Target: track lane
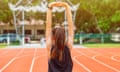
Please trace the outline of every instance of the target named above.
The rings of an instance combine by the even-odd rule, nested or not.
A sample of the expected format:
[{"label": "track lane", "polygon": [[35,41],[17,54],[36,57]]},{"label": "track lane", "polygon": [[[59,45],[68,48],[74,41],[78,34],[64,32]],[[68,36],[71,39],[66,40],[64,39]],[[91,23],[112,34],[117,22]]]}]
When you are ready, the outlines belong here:
[{"label": "track lane", "polygon": [[[116,66],[119,66],[120,68],[119,62],[117,62],[120,60],[119,54],[120,54],[118,50],[120,49],[111,50],[113,49],[73,49],[71,53],[72,53],[72,57],[74,65],[73,68],[73,72],[118,72],[119,70],[120,69]],[[1,50],[0,51],[1,53],[0,58],[1,60],[6,62],[5,64],[4,62],[4,65],[10,61],[10,60],[12,60],[10,59],[15,57],[15,61],[13,58],[13,62],[6,68],[5,69],[3,72],[31,72],[29,71],[34,72],[47,72],[48,68],[48,64],[47,51],[46,49],[39,49],[39,47],[35,53],[35,48],[29,49],[28,48],[26,49],[16,57],[14,56],[21,50],[19,49],[10,49],[9,52],[8,52],[4,51],[3,53]],[[118,60],[118,61],[114,61],[112,58],[112,55],[114,59]],[[107,64],[110,62],[112,64]],[[5,55],[4,53],[4,52],[6,52],[6,53]],[[3,54],[4,54],[3,56],[1,56]],[[116,51],[118,52],[115,52]],[[116,55],[118,56],[115,56]],[[0,65],[1,67],[1,64]],[[1,63],[1,61],[0,62]]]},{"label": "track lane", "polygon": [[93,71],[91,72],[113,72],[117,71],[113,69],[110,69],[112,68],[108,66],[104,63],[99,62],[95,59],[91,57],[94,57],[96,54],[90,52],[89,50],[85,49],[84,50],[78,49],[80,50],[76,50],[76,52],[81,54],[84,56],[80,57],[77,57],[77,59],[85,65],[91,70]]},{"label": "track lane", "polygon": [[0,56],[0,70],[13,58],[17,55],[15,54],[18,54],[20,51],[20,49],[10,49],[9,52],[5,53],[4,55]]},{"label": "track lane", "polygon": [[[7,72],[8,70],[9,72],[17,72],[20,71],[20,72],[28,72],[30,68],[30,66],[34,52],[34,49],[29,49],[29,50],[28,49],[21,49],[21,52],[18,53],[19,54],[14,57],[9,61],[10,62],[6,68],[3,69],[3,72]],[[11,63],[10,61],[12,61]],[[5,66],[7,65],[7,64]],[[28,56],[27,56],[28,55]],[[12,61],[13,60],[13,61]],[[17,66],[17,67],[16,67]]]},{"label": "track lane", "polygon": [[47,69],[48,65],[47,67],[48,62],[47,55],[47,50],[45,49],[39,49],[38,47],[35,57],[35,61],[33,67],[32,72],[47,72]]},{"label": "track lane", "polygon": [[71,52],[73,53],[71,53],[73,62],[73,72],[79,72],[77,71],[82,72],[90,72],[90,70],[84,65],[79,61],[76,59],[76,57],[81,56],[83,55],[79,54],[76,52],[75,51],[73,48]]}]

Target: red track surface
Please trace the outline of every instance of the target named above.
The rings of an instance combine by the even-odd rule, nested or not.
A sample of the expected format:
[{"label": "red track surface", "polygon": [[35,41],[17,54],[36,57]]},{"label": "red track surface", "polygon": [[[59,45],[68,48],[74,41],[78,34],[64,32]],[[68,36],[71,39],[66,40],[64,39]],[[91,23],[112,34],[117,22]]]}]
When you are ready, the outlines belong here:
[{"label": "red track surface", "polygon": [[[100,49],[94,48],[96,49],[89,49],[85,48],[83,49],[72,49],[72,56],[74,64],[73,68],[73,72],[120,72],[120,49],[118,48]],[[48,72],[47,69],[48,69],[47,65],[48,61],[47,57],[47,53],[46,49],[42,49],[38,48],[28,49],[21,48],[17,49],[0,49],[0,72]]]}]

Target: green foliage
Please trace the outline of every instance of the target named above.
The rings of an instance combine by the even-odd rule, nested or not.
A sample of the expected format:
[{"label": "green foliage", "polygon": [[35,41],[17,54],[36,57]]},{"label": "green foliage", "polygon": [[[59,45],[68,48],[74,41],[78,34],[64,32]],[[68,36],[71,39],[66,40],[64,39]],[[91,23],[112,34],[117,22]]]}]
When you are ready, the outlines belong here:
[{"label": "green foliage", "polygon": [[0,11],[0,21],[3,21],[5,19],[6,15],[1,9]]},{"label": "green foliage", "polygon": [[8,2],[7,4],[8,0],[2,0],[4,1],[0,1],[0,5],[3,5],[1,6],[0,7],[0,21],[7,22],[9,22],[12,18],[12,14],[10,10],[9,11]]},{"label": "green foliage", "polygon": [[20,41],[18,40],[17,40],[13,42],[12,41],[10,45],[20,45]]},{"label": "green foliage", "polygon": [[107,18],[103,18],[98,21],[98,26],[102,29],[104,33],[108,32],[108,31],[110,28],[110,20]]},{"label": "green foliage", "polygon": [[[69,0],[74,4],[80,3],[80,6],[78,10],[77,11],[76,19],[75,24],[77,28],[77,31],[76,32],[84,31],[85,32],[91,32],[95,33],[100,31],[98,31],[98,27],[105,33],[110,32],[114,32],[119,25],[120,27],[120,4],[119,0],[89,0],[91,1],[85,0]],[[8,2],[10,2],[14,4],[19,0],[0,0],[0,21],[6,22],[10,22],[11,20],[12,19],[13,19],[11,11],[10,11],[8,6]],[[25,14],[26,19],[34,18],[37,19],[41,19],[46,20],[45,17],[46,19],[46,14],[41,13],[37,12],[37,13],[30,12],[30,13]],[[55,13],[55,17],[53,17],[54,21],[55,22],[53,23],[58,22],[64,21],[64,17],[63,13]],[[33,5],[37,5],[42,0],[34,0],[32,1]],[[23,0],[22,4],[24,5],[27,1],[28,0]],[[50,4],[50,2],[54,2],[56,0],[47,0]],[[63,0],[61,1],[65,1],[67,0]]]},{"label": "green foliage", "polygon": [[[82,30],[85,28],[87,28],[88,24],[87,26],[81,25],[80,24],[85,20],[86,20],[87,17],[88,21],[87,22],[92,25],[88,25],[93,27],[89,28],[90,33],[93,28],[95,32],[95,28],[96,29],[93,25],[93,23],[97,23],[95,24],[100,28],[101,28],[102,31],[106,33],[107,32],[113,31],[113,32],[115,31],[111,29],[113,29],[112,27],[116,28],[120,22],[116,24],[114,24],[114,22],[118,22],[120,18],[119,14],[120,14],[119,12],[120,8],[120,4],[119,0],[89,0],[91,1],[85,0],[81,0],[80,2],[81,6],[80,4],[80,9],[78,10],[77,14],[78,14],[76,18],[78,19],[80,18],[80,21],[77,21],[76,19],[76,23],[77,27],[81,27],[78,29],[81,30],[80,28],[84,28]],[[86,18],[83,18],[80,17],[84,16],[85,17],[84,15],[86,10],[87,12],[87,13],[92,15],[89,19],[89,15],[87,15]],[[93,18],[92,22],[91,23],[91,18]],[[82,7],[82,10],[79,10],[81,9]],[[94,21],[97,20],[96,22]],[[116,12],[117,10],[117,14]]]},{"label": "green foliage", "polygon": [[56,0],[49,0],[49,2],[54,2]]},{"label": "green foliage", "polygon": [[120,10],[116,11],[111,17],[111,21],[114,22],[120,22]]}]

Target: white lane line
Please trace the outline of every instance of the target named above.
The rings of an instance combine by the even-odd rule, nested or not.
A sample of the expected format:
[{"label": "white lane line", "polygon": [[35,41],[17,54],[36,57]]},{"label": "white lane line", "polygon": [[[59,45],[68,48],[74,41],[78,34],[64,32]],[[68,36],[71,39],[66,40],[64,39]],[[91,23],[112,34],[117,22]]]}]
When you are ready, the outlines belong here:
[{"label": "white lane line", "polygon": [[35,48],[34,55],[32,61],[29,72],[32,72],[35,60],[35,57],[37,52],[37,48]]},{"label": "white lane line", "polygon": [[14,60],[15,62],[16,57],[21,54],[24,50],[23,48],[19,53],[18,51],[18,54],[8,62],[5,66],[0,69],[0,72],[1,72],[7,68]]},{"label": "white lane line", "polygon": [[35,60],[35,57],[33,57],[30,69],[30,71],[28,72],[32,72]]},{"label": "white lane line", "polygon": [[78,56],[73,57],[73,60],[84,69],[88,72],[93,72],[91,70],[81,63],[75,58],[81,55],[76,55]]},{"label": "white lane line", "polygon": [[34,57],[33,57],[30,69],[30,71],[28,72],[32,72],[33,71],[33,67],[36,59],[46,56],[48,56],[43,54],[45,53],[40,53],[43,55],[39,56],[36,56],[37,52],[37,48],[36,48],[34,53]]},{"label": "white lane line", "polygon": [[[17,59],[27,56],[32,56],[30,55],[26,55],[19,57],[17,57],[18,55],[22,53],[24,51],[24,47],[16,56],[15,58],[14,56],[14,58],[9,61],[1,70],[0,68],[0,72],[1,72],[6,69],[9,65]],[[33,63],[34,65],[34,61],[33,59]],[[36,56],[39,57],[41,56]],[[36,49],[36,51],[37,51],[37,50]],[[43,54],[43,53],[42,52],[42,54]],[[44,54],[44,56],[45,56],[45,55]]]},{"label": "white lane line", "polygon": [[[116,62],[120,62],[120,60],[118,60],[113,57],[118,56],[120,55],[112,55],[115,53],[103,50],[102,51],[102,52],[106,52],[108,54],[112,56],[106,58],[112,59],[111,60]],[[101,55],[103,56],[101,57],[107,57],[105,56]]]},{"label": "white lane line", "polygon": [[120,72],[120,70],[117,69],[107,64],[105,64],[105,63],[100,61],[95,58],[97,56],[99,55],[96,55],[92,57],[92,58],[83,53],[79,51],[76,51],[79,53],[89,58],[90,58],[98,63],[103,65],[117,72]]},{"label": "white lane line", "polygon": [[107,67],[117,72],[120,72],[120,70],[117,69],[107,64],[106,64],[103,62],[95,58],[100,55],[96,55],[92,57],[92,59],[101,64],[102,64]]},{"label": "white lane line", "polygon": [[120,60],[118,60],[114,57],[117,56],[119,56],[119,54],[115,55],[117,53],[105,51],[103,51],[108,53],[106,54],[111,54],[113,55],[109,58],[112,60],[116,62],[120,62]]},{"label": "white lane line", "polygon": [[111,59],[115,61],[120,62],[120,60],[118,60],[114,57],[118,56],[116,55],[112,56]]},{"label": "white lane line", "polygon": [[2,71],[10,65],[16,58],[14,58],[8,62],[0,71]]},{"label": "white lane line", "polygon": [[[105,50],[102,50],[103,53],[103,51],[110,55],[110,57],[108,56],[103,55],[99,53],[98,52],[99,56],[100,56],[110,59],[115,62],[120,62],[120,60],[118,60],[114,57],[116,56],[120,56],[118,55],[113,55],[113,53],[108,51],[107,53]],[[90,51],[96,53],[94,52],[98,53],[97,52],[89,49]]]},{"label": "white lane line", "polygon": [[[6,68],[14,61],[17,59],[28,56],[29,56],[31,55],[27,55],[20,57],[16,57],[11,60],[11,62],[10,60],[8,64],[4,66],[5,67],[1,69],[0,72],[4,70]],[[31,66],[32,64],[32,68],[35,60],[35,57],[33,60],[33,64],[32,62]],[[45,55],[41,56],[39,56],[36,58],[47,56]]]}]

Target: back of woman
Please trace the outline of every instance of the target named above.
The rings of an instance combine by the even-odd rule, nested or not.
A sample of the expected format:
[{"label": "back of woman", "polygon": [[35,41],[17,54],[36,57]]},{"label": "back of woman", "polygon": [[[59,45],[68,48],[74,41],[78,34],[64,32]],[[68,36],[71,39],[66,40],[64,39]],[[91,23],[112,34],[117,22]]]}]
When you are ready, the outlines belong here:
[{"label": "back of woman", "polygon": [[52,45],[53,45],[51,49],[50,58],[49,63],[48,67],[49,65],[48,69],[49,67],[48,72],[72,72],[73,63],[72,62],[70,51],[68,47],[66,46],[65,41],[65,33],[64,29],[60,28],[55,28],[57,29],[53,29],[52,34]]}]

